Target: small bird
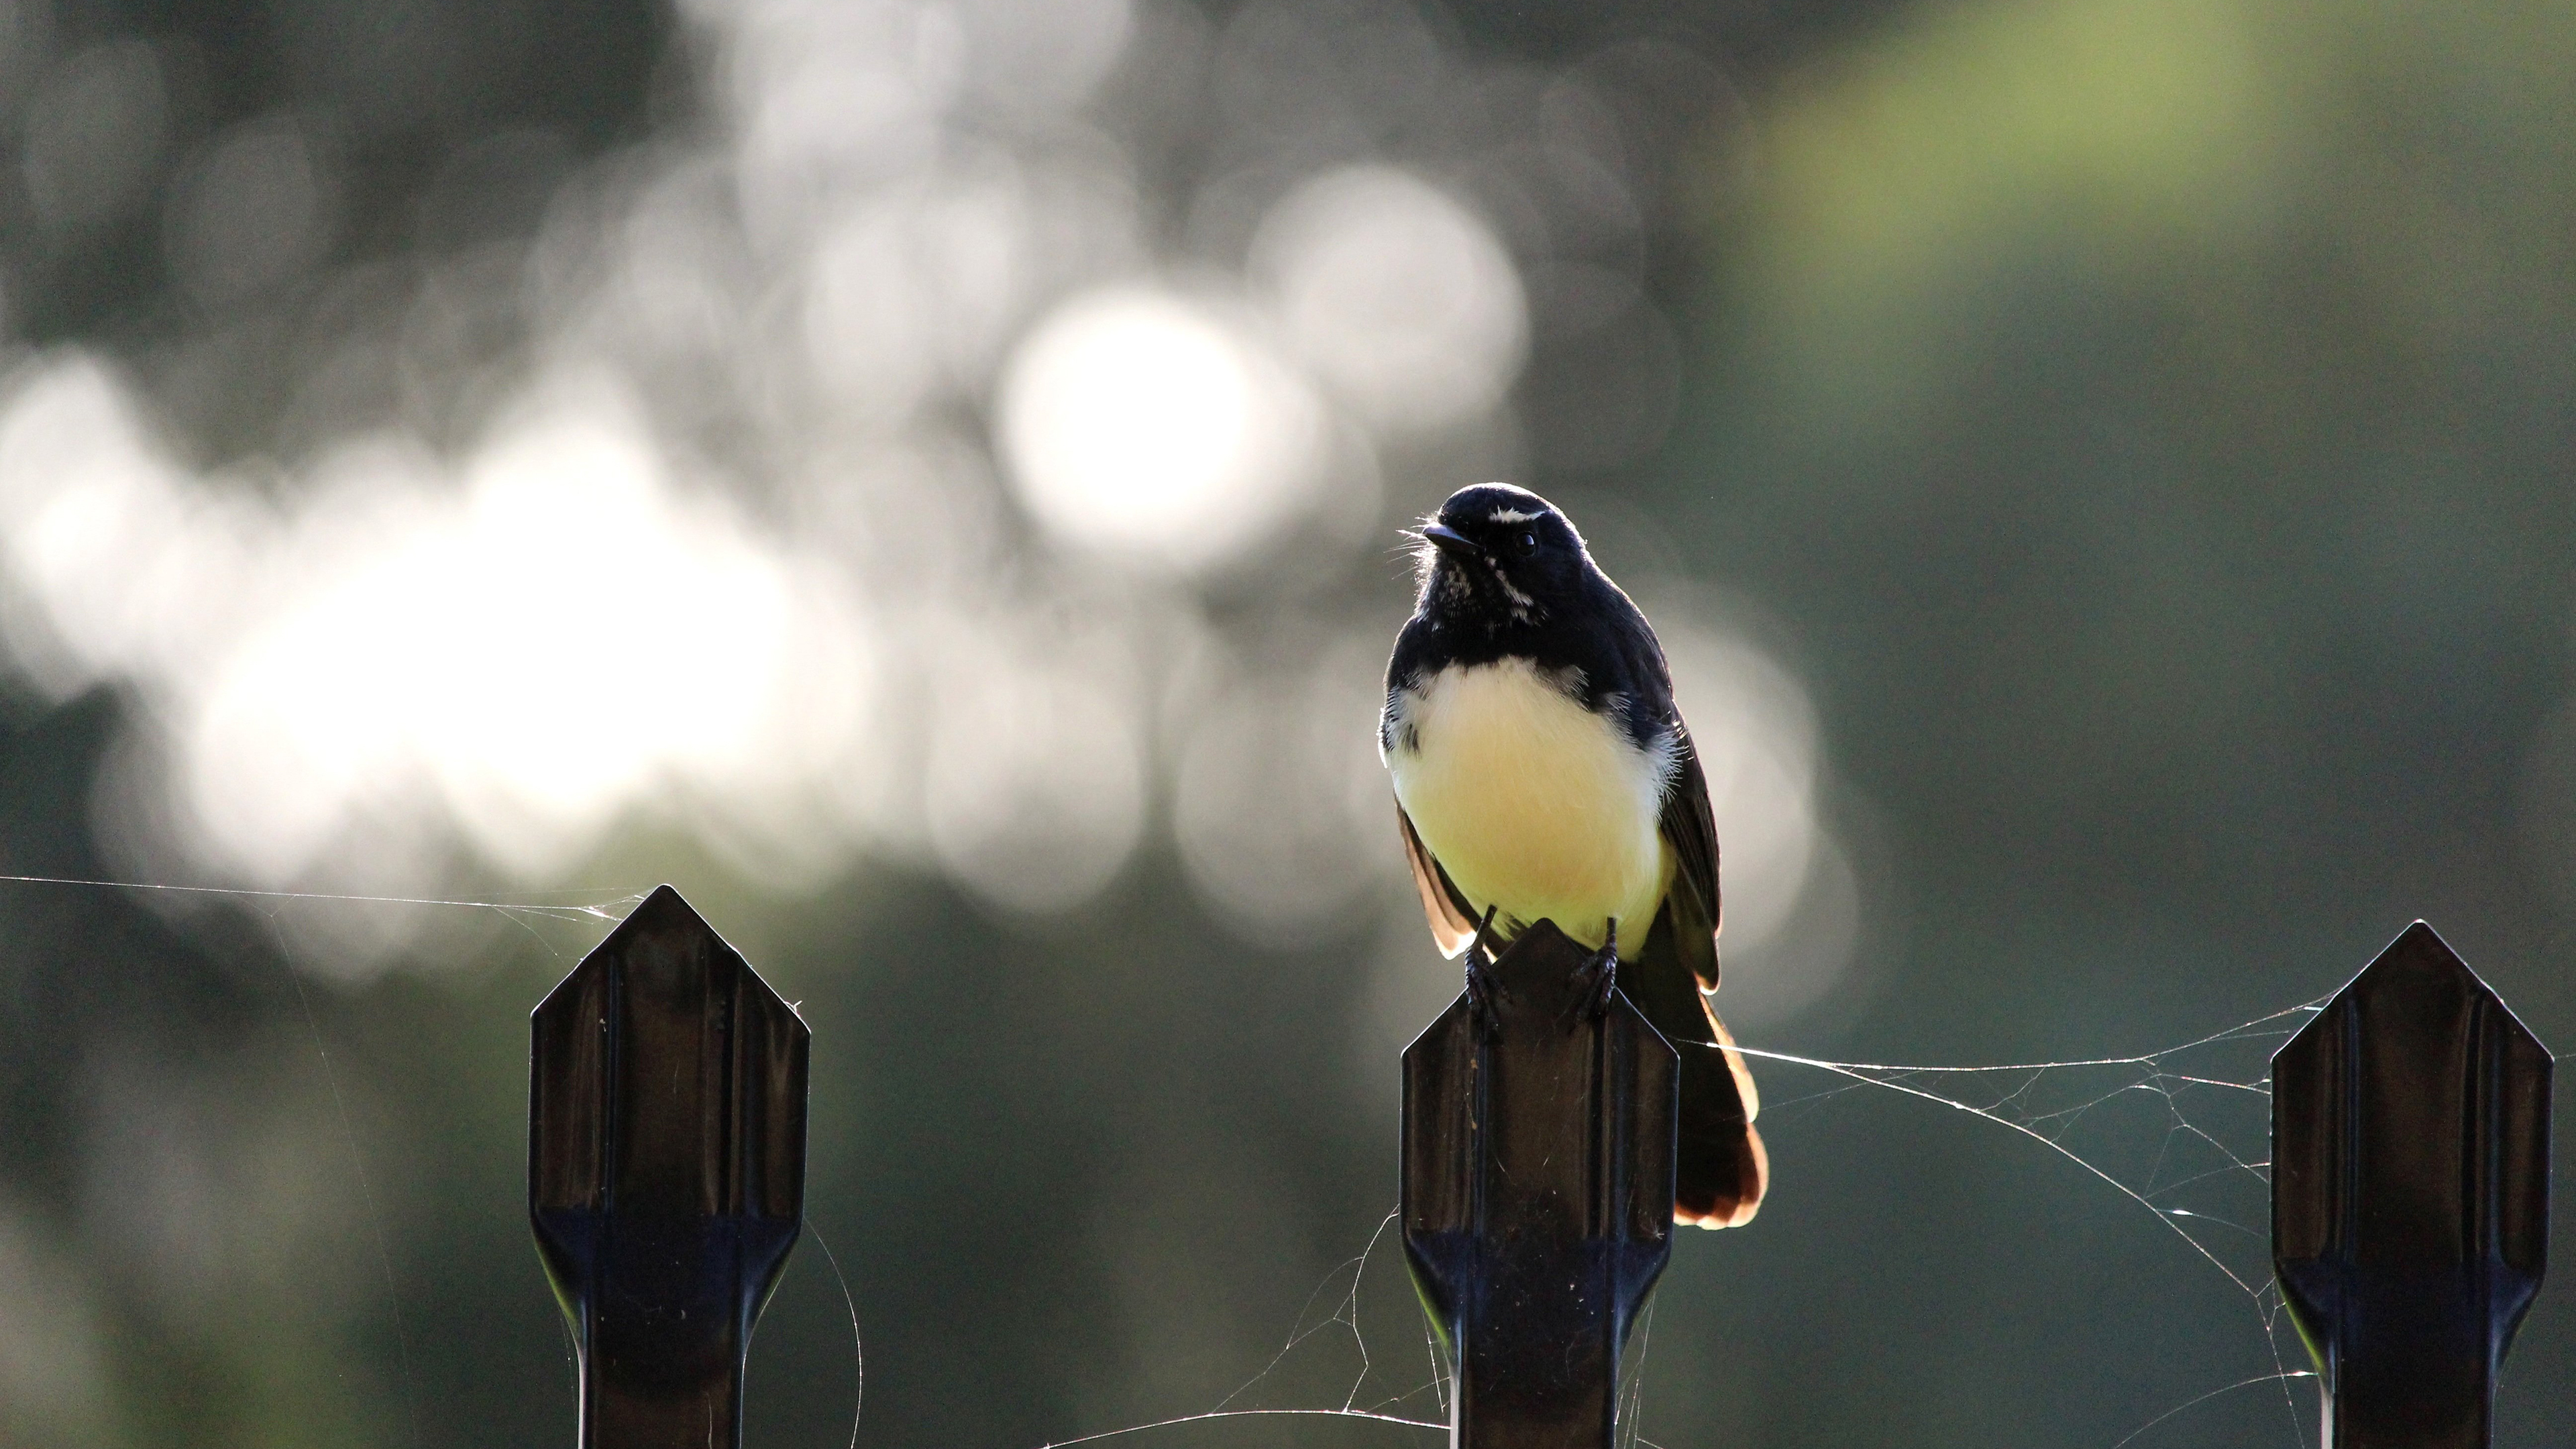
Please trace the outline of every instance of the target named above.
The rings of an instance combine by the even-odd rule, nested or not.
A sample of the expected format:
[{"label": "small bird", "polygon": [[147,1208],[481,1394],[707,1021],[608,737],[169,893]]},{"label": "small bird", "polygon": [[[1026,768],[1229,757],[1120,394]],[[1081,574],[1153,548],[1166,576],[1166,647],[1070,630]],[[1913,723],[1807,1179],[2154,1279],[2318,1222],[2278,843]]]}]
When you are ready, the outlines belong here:
[{"label": "small bird", "polygon": [[1752,1123],[1759,1106],[1753,1080],[1705,997],[1718,987],[1718,843],[1704,773],[1675,705],[1666,657],[1644,614],[1598,566],[1565,514],[1532,491],[1491,483],[1459,490],[1418,530],[1416,609],[1397,637],[1388,668],[1379,749],[1392,777],[1403,841],[1435,940],[1450,958],[1464,953],[1471,1008],[1489,1010],[1489,964],[1504,942],[1542,918],[1597,954],[1586,968],[1594,1012],[1608,1008],[1613,981],[1681,1054],[1676,1220],[1719,1228],[1752,1219],[1767,1188],[1767,1153]]}]

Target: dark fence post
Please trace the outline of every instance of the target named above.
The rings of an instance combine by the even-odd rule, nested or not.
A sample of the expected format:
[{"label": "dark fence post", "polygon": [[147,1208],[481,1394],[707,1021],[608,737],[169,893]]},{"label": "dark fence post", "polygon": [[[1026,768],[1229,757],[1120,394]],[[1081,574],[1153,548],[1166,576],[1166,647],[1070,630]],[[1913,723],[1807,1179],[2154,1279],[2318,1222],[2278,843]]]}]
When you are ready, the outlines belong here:
[{"label": "dark fence post", "polygon": [[1678,1074],[1675,1051],[1620,993],[1600,1019],[1586,1019],[1577,971],[1588,953],[1544,920],[1521,935],[1494,964],[1496,1030],[1489,1041],[1462,995],[1404,1053],[1401,1213],[1408,1266],[1456,1371],[1451,1443],[1464,1449],[1609,1449],[1615,1431],[1621,1353],[1636,1315],[1671,1254]]},{"label": "dark fence post", "polygon": [[670,886],[659,887],[549,994],[532,1015],[529,1207],[542,1260],[578,1344],[581,1376],[579,1443],[585,1449],[729,1449],[740,1444],[743,1370],[751,1332],[800,1230],[805,1155],[809,1033],[804,1023]]},{"label": "dark fence post", "polygon": [[2490,1443],[2492,1398],[2499,1365],[2542,1280],[2547,1232],[2551,1057],[2527,1029],[2426,924],[2410,926],[2273,1057],[2273,1246],[2283,1298],[2318,1364],[2327,1397],[2322,1449],[2483,1449]]}]

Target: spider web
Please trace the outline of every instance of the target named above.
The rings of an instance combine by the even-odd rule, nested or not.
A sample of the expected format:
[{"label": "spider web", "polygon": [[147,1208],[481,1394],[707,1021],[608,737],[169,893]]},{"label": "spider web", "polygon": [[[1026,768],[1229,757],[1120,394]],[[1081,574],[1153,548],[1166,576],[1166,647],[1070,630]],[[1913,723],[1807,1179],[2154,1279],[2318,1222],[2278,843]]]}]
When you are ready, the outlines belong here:
[{"label": "spider web", "polygon": [[2314,1406],[2301,1406],[2292,1385],[2316,1377],[2288,1315],[2271,1265],[2270,1056],[2331,1001],[2328,995],[2171,1047],[2135,1056],[1983,1066],[1929,1066],[1841,1062],[1739,1046],[1743,1056],[1816,1070],[1838,1081],[1808,1094],[1765,1102],[1765,1124],[1794,1119],[1848,1094],[1875,1088],[1972,1115],[2045,1146],[2157,1221],[2244,1295],[2273,1371],[2215,1387],[2140,1424],[2110,1447],[2118,1449],[2221,1397],[2268,1386],[2278,1392],[2293,1440],[2305,1449]]},{"label": "spider web", "polygon": [[[1763,1124],[1775,1130],[1861,1094],[1881,1092],[1964,1113],[2018,1135],[2071,1163],[2117,1201],[2153,1216],[2203,1269],[2221,1274],[2241,1294],[2272,1371],[2210,1388],[2148,1419],[2097,1449],[2123,1449],[2155,1432],[2183,1434],[2196,1410],[2252,1390],[2279,1394],[2288,1443],[2307,1449],[2316,1404],[2297,1387],[2315,1376],[2285,1310],[2270,1266],[2269,1055],[2328,1004],[2322,997],[2176,1045],[2133,1056],[1993,1065],[1941,1066],[1833,1061],[1742,1045],[1741,1055],[1822,1075],[1812,1091],[1766,1099]],[[1188,1426],[1247,1419],[1338,1419],[1374,1429],[1351,1442],[1410,1442],[1447,1428],[1454,1378],[1406,1280],[1395,1212],[1378,1223],[1360,1254],[1337,1266],[1310,1295],[1279,1350],[1235,1391],[1209,1410],[1049,1442],[1043,1449],[1064,1449]],[[1623,1359],[1618,1438],[1624,1449],[1663,1449],[1639,1433],[1655,1308],[1649,1300]],[[1399,1353],[1371,1346],[1405,1342]]]},{"label": "spider web", "polygon": [[[514,925],[554,961],[583,955],[599,943],[601,925],[613,929],[647,892],[582,889],[532,893],[514,901],[387,896],[0,873],[0,884],[74,888],[136,895],[174,906],[189,902],[228,900],[259,920],[292,970],[328,956],[328,950],[299,950],[295,940],[303,934],[290,914],[308,909],[337,910],[362,907],[485,913]],[[556,928],[554,940],[546,927]]]}]

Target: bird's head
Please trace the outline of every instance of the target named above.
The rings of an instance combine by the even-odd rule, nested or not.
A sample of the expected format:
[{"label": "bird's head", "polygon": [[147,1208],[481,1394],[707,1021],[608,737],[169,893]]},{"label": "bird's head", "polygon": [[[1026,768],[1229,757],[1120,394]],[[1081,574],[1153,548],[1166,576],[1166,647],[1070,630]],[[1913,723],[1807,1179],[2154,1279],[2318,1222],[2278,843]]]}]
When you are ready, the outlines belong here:
[{"label": "bird's head", "polygon": [[1419,528],[1420,610],[1445,622],[1480,625],[1490,630],[1538,626],[1580,600],[1590,563],[1582,538],[1559,510],[1533,492],[1506,484],[1494,483],[1462,488]]}]

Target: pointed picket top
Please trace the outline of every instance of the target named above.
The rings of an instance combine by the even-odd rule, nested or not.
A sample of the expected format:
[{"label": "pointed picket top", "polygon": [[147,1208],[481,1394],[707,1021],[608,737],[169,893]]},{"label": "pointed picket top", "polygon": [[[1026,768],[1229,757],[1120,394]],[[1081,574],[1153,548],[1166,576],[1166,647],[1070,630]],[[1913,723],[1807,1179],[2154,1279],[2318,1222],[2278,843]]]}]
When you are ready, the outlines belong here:
[{"label": "pointed picket top", "polygon": [[2273,1234],[2275,1265],[2286,1305],[2316,1359],[2327,1390],[2324,1449],[2480,1449],[2487,1444],[2497,1370],[2543,1278],[2547,1235],[2551,1058],[2534,1036],[2426,923],[2412,923],[2273,1058]]},{"label": "pointed picket top", "polygon": [[742,1366],[752,1329],[801,1228],[810,1034],[794,1010],[667,884],[650,894],[532,1013],[529,1205],[542,1259],[581,1352],[581,1443],[587,1449],[662,1449],[739,1442]]},{"label": "pointed picket top", "polygon": [[1590,953],[1543,920],[1522,933],[1494,964],[1490,1036],[1462,996],[1404,1052],[1401,1213],[1408,1268],[1457,1373],[1451,1443],[1464,1449],[1608,1449],[1614,1442],[1621,1356],[1630,1328],[1671,1253],[1679,1063],[1673,1049],[1621,993],[1598,1019],[1585,1014],[1586,989],[1575,978]]}]

